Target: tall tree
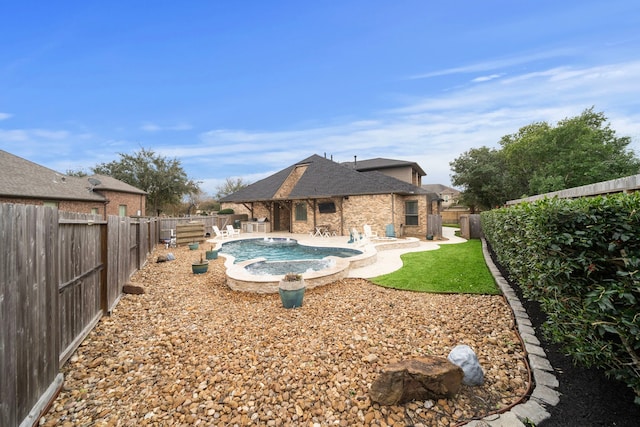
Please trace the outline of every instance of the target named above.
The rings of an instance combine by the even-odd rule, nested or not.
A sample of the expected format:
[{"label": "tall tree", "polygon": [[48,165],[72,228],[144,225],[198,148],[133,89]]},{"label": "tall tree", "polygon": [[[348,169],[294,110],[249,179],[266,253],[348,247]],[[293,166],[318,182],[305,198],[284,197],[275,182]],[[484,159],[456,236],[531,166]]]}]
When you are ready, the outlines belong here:
[{"label": "tall tree", "polygon": [[92,169],[94,173],[111,176],[147,192],[147,198],[148,204],[156,214],[160,214],[165,206],[178,204],[185,195],[199,194],[200,190],[198,183],[188,178],[180,163],[177,159],[170,159],[157,155],[154,151],[143,148],[134,154],[127,154],[119,153],[120,160],[100,164]]},{"label": "tall tree", "polygon": [[531,195],[555,191],[636,174],[640,172],[640,160],[627,148],[631,141],[629,137],[617,137],[603,113],[594,111],[592,107],[584,111],[578,116],[561,120],[554,128],[544,123],[525,126],[516,134],[503,137],[500,142],[506,155],[507,166],[513,180],[511,184],[520,188],[523,194]]},{"label": "tall tree", "polygon": [[450,163],[453,172],[452,177],[452,183],[456,186],[462,187],[461,202],[469,207],[474,211],[478,209],[489,209],[503,203],[507,197],[505,193],[507,177],[505,170],[505,163],[503,154],[498,150],[482,147],[469,150]]},{"label": "tall tree", "polygon": [[501,150],[493,150],[485,147],[470,150],[451,162],[453,184],[463,188],[462,199],[483,208],[502,204],[508,200],[609,180],[640,173],[640,161],[628,147],[631,141],[629,137],[617,137],[603,113],[595,112],[590,107],[579,116],[562,120],[554,127],[545,122],[538,122],[522,127],[514,134],[503,136],[500,141]]}]

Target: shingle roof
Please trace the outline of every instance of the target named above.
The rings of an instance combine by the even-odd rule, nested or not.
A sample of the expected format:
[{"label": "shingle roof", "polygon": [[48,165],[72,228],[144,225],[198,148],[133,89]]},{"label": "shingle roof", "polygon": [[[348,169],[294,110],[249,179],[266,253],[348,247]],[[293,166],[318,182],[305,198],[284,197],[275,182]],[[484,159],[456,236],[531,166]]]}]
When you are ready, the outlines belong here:
[{"label": "shingle roof", "polygon": [[[19,198],[30,198],[48,200],[71,200],[94,201],[104,201],[105,197],[91,190],[93,186],[89,181],[89,177],[80,177],[68,176],[14,155],[0,149],[0,196]],[[100,175],[95,177],[102,183],[94,188],[100,189],[145,194],[143,191],[110,177]]]},{"label": "shingle roof", "polygon": [[352,195],[397,193],[402,194],[427,194],[421,188],[378,172],[360,172],[341,164],[317,155],[312,156],[221,199],[220,202],[244,202],[274,200],[277,192],[296,167],[306,164],[306,169],[285,198],[290,199],[323,198]]},{"label": "shingle roof", "polygon": [[366,171],[400,167],[406,166],[410,166],[416,170],[422,176],[426,176],[426,172],[415,162],[401,160],[382,158],[373,158],[375,159],[358,160],[351,162],[343,162],[342,164],[350,167],[358,171]]},{"label": "shingle roof", "polygon": [[459,193],[459,190],[446,186],[442,184],[423,184],[422,187],[424,190],[435,193],[441,193],[445,191],[449,191],[453,193]]},{"label": "shingle roof", "polygon": [[138,188],[112,177],[105,175],[101,175],[98,174],[84,178],[86,179],[91,178],[99,180],[101,183],[95,186],[95,190],[108,190],[113,191],[130,193],[137,194],[146,194],[148,193]]}]

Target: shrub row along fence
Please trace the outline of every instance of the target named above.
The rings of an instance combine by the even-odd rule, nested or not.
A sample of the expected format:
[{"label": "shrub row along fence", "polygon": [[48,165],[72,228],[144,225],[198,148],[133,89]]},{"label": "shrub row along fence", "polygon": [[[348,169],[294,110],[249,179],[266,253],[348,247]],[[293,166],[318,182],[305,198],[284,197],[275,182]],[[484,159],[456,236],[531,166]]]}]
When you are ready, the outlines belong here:
[{"label": "shrub row along fence", "polygon": [[499,261],[520,286],[526,298],[540,302],[549,319],[542,329],[546,336],[557,343],[581,365],[602,367],[609,376],[625,382],[636,393],[636,403],[640,404],[640,192],[575,199],[545,199],[481,213],[482,231]]},{"label": "shrub row along fence", "polygon": [[12,204],[0,204],[0,234],[2,245],[2,256],[0,260],[0,426],[30,426],[37,422],[42,412],[57,394],[64,380],[59,370],[104,314],[109,313],[120,299],[122,287],[134,272],[142,267],[159,239],[159,223],[157,219],[112,216],[105,221],[101,216],[61,212],[51,207]]}]

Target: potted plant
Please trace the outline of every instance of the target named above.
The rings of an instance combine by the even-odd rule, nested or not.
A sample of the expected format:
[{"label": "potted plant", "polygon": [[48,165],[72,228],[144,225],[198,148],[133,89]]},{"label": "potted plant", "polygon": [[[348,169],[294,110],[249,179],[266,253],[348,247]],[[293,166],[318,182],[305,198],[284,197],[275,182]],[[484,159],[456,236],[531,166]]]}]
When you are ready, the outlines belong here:
[{"label": "potted plant", "polygon": [[199,247],[199,243],[197,242],[193,242],[189,244],[189,249],[192,250],[197,250]]},{"label": "potted plant", "polygon": [[214,249],[213,244],[210,248],[210,250],[206,251],[205,254],[207,260],[212,260],[217,259],[218,255],[218,251]]},{"label": "potted plant", "polygon": [[193,262],[192,265],[192,272],[195,274],[202,274],[207,272],[208,271],[208,267],[209,261],[204,259],[201,253],[199,260]]},{"label": "potted plant", "polygon": [[302,306],[305,289],[304,279],[301,274],[293,273],[287,273],[279,283],[279,294],[284,308],[293,308]]}]

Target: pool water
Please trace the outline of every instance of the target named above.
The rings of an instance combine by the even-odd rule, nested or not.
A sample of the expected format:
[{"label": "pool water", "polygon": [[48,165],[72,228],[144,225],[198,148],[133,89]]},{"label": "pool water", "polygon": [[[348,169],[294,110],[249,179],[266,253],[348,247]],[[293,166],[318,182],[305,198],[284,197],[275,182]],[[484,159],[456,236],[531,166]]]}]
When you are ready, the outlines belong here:
[{"label": "pool water", "polygon": [[335,260],[315,259],[311,260],[272,261],[260,261],[247,265],[244,269],[248,272],[255,275],[285,275],[288,273],[303,273],[323,270],[335,265]]},{"label": "pool water", "polygon": [[247,239],[224,243],[220,249],[220,253],[227,254],[235,257],[235,263],[257,258],[262,257],[269,261],[280,261],[303,260],[321,259],[328,256],[333,256],[345,258],[361,254],[362,252],[358,250],[346,248],[326,247],[315,247],[299,245],[295,239],[279,238],[268,238],[264,239]]}]

